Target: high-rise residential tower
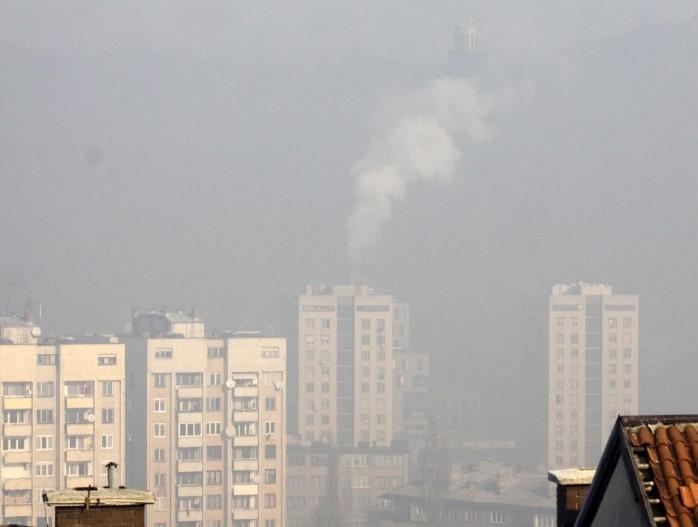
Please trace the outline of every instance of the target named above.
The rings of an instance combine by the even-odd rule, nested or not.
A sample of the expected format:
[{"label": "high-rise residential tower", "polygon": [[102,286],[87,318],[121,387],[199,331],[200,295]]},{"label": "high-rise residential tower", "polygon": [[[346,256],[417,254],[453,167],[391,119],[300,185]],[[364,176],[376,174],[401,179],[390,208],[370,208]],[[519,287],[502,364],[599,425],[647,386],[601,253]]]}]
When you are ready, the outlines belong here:
[{"label": "high-rise residential tower", "polygon": [[297,431],[306,443],[318,441],[341,445],[355,445],[362,443],[380,446],[390,446],[393,435],[392,411],[393,397],[393,319],[394,301],[391,295],[377,294],[366,285],[306,286],[305,294],[297,296],[291,307],[293,332],[296,336],[289,354],[289,372],[292,389],[292,413]]},{"label": "high-rise residential tower", "polygon": [[2,485],[3,498],[0,508],[0,524],[34,525],[43,526],[51,521],[52,510],[46,510],[42,502],[42,491],[93,485],[102,486],[107,483],[106,464],[112,461],[122,466],[125,459],[124,438],[125,433],[124,404],[124,346],[113,337],[99,337],[64,339],[42,343],[38,342],[39,326],[2,316],[3,337],[0,341],[0,404],[2,408],[2,427],[0,431],[0,481]]},{"label": "high-rise residential tower", "polygon": [[206,338],[202,319],[181,312],[167,313],[149,312],[135,315],[132,325],[135,335],[127,339],[128,383],[128,483],[133,486],[152,489],[156,495],[156,503],[148,513],[147,525],[154,527],[176,526],[181,527],[282,527],[284,519],[286,368],[286,339],[261,337],[257,334],[223,334]]},{"label": "high-rise residential tower", "polygon": [[551,469],[569,466],[595,466],[617,415],[638,413],[638,397],[639,303],[638,295],[614,295],[609,285],[580,283],[554,285],[548,300],[548,464]]}]

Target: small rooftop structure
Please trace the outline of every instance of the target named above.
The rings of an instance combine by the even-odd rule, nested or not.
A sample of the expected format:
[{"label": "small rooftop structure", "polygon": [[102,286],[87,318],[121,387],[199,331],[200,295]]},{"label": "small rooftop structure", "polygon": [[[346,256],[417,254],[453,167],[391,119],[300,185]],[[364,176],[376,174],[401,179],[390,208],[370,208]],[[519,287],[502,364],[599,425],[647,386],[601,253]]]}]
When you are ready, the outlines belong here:
[{"label": "small rooftop structure", "polygon": [[122,487],[117,487],[118,473],[116,463],[111,462],[107,464],[109,486],[102,488],[92,486],[50,491],[43,494],[43,499],[46,504],[55,508],[55,527],[142,527],[145,523],[145,506],[155,503],[155,495],[150,492]]},{"label": "small rooftop structure", "polygon": [[41,331],[40,327],[32,322],[27,318],[20,317],[15,315],[0,315],[0,343],[23,344],[34,344],[38,343],[38,339],[41,335]]},{"label": "small rooftop structure", "polygon": [[591,483],[595,474],[596,470],[592,468],[568,468],[550,471],[547,479],[557,485],[557,507],[557,527],[571,527],[574,525],[578,515],[585,501]]}]

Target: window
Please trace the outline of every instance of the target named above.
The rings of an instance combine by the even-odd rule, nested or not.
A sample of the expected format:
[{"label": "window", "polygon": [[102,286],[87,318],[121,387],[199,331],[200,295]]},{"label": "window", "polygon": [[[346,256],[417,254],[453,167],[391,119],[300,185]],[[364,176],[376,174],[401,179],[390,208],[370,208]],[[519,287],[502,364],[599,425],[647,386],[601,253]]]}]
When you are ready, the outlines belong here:
[{"label": "window", "polygon": [[207,398],[206,402],[207,406],[207,411],[220,411],[222,406],[221,403],[221,398]]},{"label": "window", "polygon": [[306,320],[305,318],[305,325],[306,329],[314,329],[315,324],[315,320],[311,318],[307,318]]},{"label": "window", "polygon": [[326,382],[323,382],[321,386],[321,389],[322,393],[329,393],[330,391],[330,384]]},{"label": "window", "polygon": [[262,350],[262,357],[265,358],[278,358],[279,356],[279,348],[277,347],[263,347]]},{"label": "window", "polygon": [[103,408],[101,412],[101,422],[104,423],[114,423],[114,409],[112,408]]},{"label": "window", "polygon": [[177,474],[177,485],[202,485],[202,472],[181,472]]},{"label": "window", "polygon": [[155,423],[154,426],[154,437],[159,438],[164,438],[165,436],[165,423]]},{"label": "window", "polygon": [[55,387],[54,383],[49,381],[50,382],[37,382],[37,396],[41,398],[50,397],[55,397]]},{"label": "window", "polygon": [[102,366],[111,365],[116,365],[117,363],[117,359],[116,355],[104,355],[102,356],[98,356],[97,361],[98,365]]},{"label": "window", "polygon": [[490,523],[498,524],[502,524],[506,522],[507,520],[506,515],[504,512],[498,511],[494,511],[490,512]]},{"label": "window", "polygon": [[89,476],[91,471],[90,470],[90,464],[87,462],[77,462],[75,463],[66,463],[66,474],[69,476]]},{"label": "window", "polygon": [[274,445],[266,445],[265,448],[265,459],[276,459],[276,446]]},{"label": "window", "polygon": [[209,386],[218,386],[222,385],[222,374],[220,373],[212,373],[210,374],[209,375]]},{"label": "window", "polygon": [[361,338],[361,344],[362,346],[366,346],[370,345],[370,335],[362,335]]},{"label": "window", "polygon": [[179,423],[179,436],[201,436],[201,423]]},{"label": "window", "polygon": [[208,460],[218,460],[222,459],[222,446],[206,446],[206,456]]},{"label": "window", "polygon": [[177,459],[180,461],[186,460],[187,461],[198,461],[202,459],[202,449],[199,447],[186,447],[182,448],[177,448]]},{"label": "window", "polygon": [[44,436],[36,436],[36,450],[53,450],[54,446],[54,436],[50,435]]},{"label": "window", "polygon": [[274,435],[275,433],[275,422],[271,421],[266,421],[265,424],[265,434],[268,435]]},{"label": "window", "polygon": [[276,506],[276,494],[274,493],[266,493],[264,497],[264,504],[265,508],[275,508]]},{"label": "window", "polygon": [[103,398],[104,397],[110,397],[114,396],[114,381],[102,381],[101,384],[102,390],[101,390]]},{"label": "window", "polygon": [[113,435],[109,434],[106,434],[101,436],[101,448],[104,449],[112,449],[113,447]]},{"label": "window", "polygon": [[54,423],[54,413],[52,409],[40,409],[35,413],[37,414],[36,419],[37,424],[50,424]]},{"label": "window", "polygon": [[[165,498],[163,497],[157,497],[156,499],[155,506],[155,510],[158,511],[164,511],[165,509]],[[163,521],[162,525],[165,526],[165,524]]]},{"label": "window", "polygon": [[185,373],[176,373],[176,386],[201,386],[201,374],[196,372],[189,372]]},{"label": "window", "polygon": [[221,426],[222,428],[221,422],[208,422],[206,425],[207,435],[220,435],[221,433]]},{"label": "window", "polygon": [[207,495],[206,500],[206,505],[207,509],[214,510],[222,509],[222,495]]},{"label": "window", "polygon": [[368,383],[362,383],[361,388],[362,393],[369,393],[370,391],[370,384]]},{"label": "window", "polygon": [[165,458],[165,450],[162,448],[158,448],[154,450],[154,462],[157,463],[163,463],[166,461]]},{"label": "window", "polygon": [[314,383],[310,382],[309,382],[307,383],[306,384],[306,393],[313,393],[314,391]]},{"label": "window", "polygon": [[265,472],[265,483],[268,484],[275,484],[276,482],[276,470],[274,469],[266,469]]},{"label": "window", "polygon": [[166,400],[162,398],[156,398],[158,399],[154,399],[154,412],[158,413],[162,413],[166,411]]},{"label": "window", "polygon": [[18,450],[28,450],[30,443],[29,438],[25,437],[4,437],[3,440],[3,450],[9,451]]},{"label": "window", "polygon": [[166,474],[164,473],[155,473],[154,476],[154,486],[157,487],[166,487]]},{"label": "window", "polygon": [[321,325],[322,329],[330,329],[331,325],[331,320],[326,318],[322,318],[324,319],[321,319]]},{"label": "window", "polygon": [[370,331],[371,327],[371,320],[369,319],[362,319],[361,322],[361,329],[364,331]]},{"label": "window", "polygon": [[55,365],[56,363],[56,355],[54,354],[38,354],[37,357],[37,365],[41,366],[44,365]]},{"label": "window", "polygon": [[222,483],[222,471],[214,470],[210,471],[207,471],[207,484],[210,485],[221,485]]},{"label": "window", "polygon": [[276,409],[276,401],[275,397],[269,397],[265,398],[265,410],[268,411],[275,411]]},{"label": "window", "polygon": [[165,360],[172,359],[173,357],[173,349],[171,348],[163,348],[159,349],[155,349],[155,359],[161,360]]},{"label": "window", "polygon": [[625,359],[630,359],[632,356],[632,349],[630,348],[624,348],[623,353],[624,360]]},{"label": "window", "polygon": [[208,359],[223,358],[224,356],[224,348],[222,347],[209,347],[207,351],[207,353]]},{"label": "window", "polygon": [[233,447],[233,459],[257,459],[257,447],[250,446],[248,447]]},{"label": "window", "polygon": [[54,472],[54,467],[53,463],[37,463],[36,468],[36,476],[40,477],[53,476]]},{"label": "window", "polygon": [[273,519],[267,519],[266,521],[265,519],[265,523],[264,527],[275,527],[275,520]]},{"label": "window", "polygon": [[370,351],[363,351],[362,354],[362,360],[365,361],[370,361]]},{"label": "window", "polygon": [[200,412],[202,411],[202,398],[183,398],[178,400],[178,411],[183,413]]},{"label": "window", "polygon": [[560,333],[557,333],[556,336],[556,344],[561,345],[565,343],[565,341],[564,334]]},{"label": "window", "polygon": [[623,327],[624,329],[628,329],[632,328],[632,318],[623,318]]},{"label": "window", "polygon": [[88,381],[78,381],[74,382],[65,382],[65,395],[71,397],[85,397],[93,395],[93,383]]},{"label": "window", "polygon": [[617,319],[615,318],[609,318],[608,321],[608,328],[611,329],[617,328]]},{"label": "window", "polygon": [[159,388],[163,388],[167,387],[167,376],[169,375],[162,373],[155,373],[157,374],[153,374],[153,377],[154,387]]}]

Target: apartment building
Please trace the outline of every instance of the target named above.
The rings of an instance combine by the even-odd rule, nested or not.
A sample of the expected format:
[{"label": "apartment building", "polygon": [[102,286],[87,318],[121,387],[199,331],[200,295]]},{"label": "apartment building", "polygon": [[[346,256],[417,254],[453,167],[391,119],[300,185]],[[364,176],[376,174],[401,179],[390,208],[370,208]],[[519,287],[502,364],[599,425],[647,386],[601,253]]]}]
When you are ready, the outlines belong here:
[{"label": "apartment building", "polygon": [[279,527],[283,526],[284,508],[286,343],[282,338],[264,338],[257,335],[225,334],[206,338],[202,319],[180,312],[134,314],[132,326],[135,334],[126,339],[128,375],[128,483],[132,486],[152,489],[156,496],[155,505],[148,511],[146,524],[152,527]]},{"label": "apartment building", "polygon": [[288,448],[287,489],[287,524],[291,527],[310,527],[314,525],[330,525],[356,527],[368,525],[370,514],[377,506],[379,495],[406,484],[408,480],[408,452],[404,445],[390,447],[340,446],[318,443],[307,445],[289,441]]},{"label": "apartment building", "polygon": [[[38,343],[39,330],[35,324],[27,324],[24,331],[19,327],[3,332],[4,338],[0,344],[0,404],[2,408],[2,428],[0,434],[0,480],[3,494],[0,516],[0,524],[34,525],[43,526],[51,523],[51,511],[44,508],[41,497],[43,491],[48,490],[106,484],[106,464],[113,461],[123,467],[125,459],[124,439],[125,431],[124,408],[124,346],[113,337],[95,337],[88,339],[66,339],[49,343]],[[16,337],[20,343],[14,343],[8,335]]]},{"label": "apartment building", "polygon": [[292,389],[289,395],[294,428],[307,444],[317,441],[333,444],[354,445],[361,443],[389,447],[393,436],[393,323],[394,301],[391,295],[377,294],[366,285],[327,285],[323,286],[307,286],[305,292],[293,300],[290,332],[295,335],[289,357],[289,372]]},{"label": "apartment building", "polygon": [[602,448],[618,415],[638,414],[639,296],[613,294],[611,286],[604,284],[590,284],[579,282],[570,284],[556,284],[548,300],[548,357],[548,465],[552,469],[570,466],[595,466],[600,457]]}]

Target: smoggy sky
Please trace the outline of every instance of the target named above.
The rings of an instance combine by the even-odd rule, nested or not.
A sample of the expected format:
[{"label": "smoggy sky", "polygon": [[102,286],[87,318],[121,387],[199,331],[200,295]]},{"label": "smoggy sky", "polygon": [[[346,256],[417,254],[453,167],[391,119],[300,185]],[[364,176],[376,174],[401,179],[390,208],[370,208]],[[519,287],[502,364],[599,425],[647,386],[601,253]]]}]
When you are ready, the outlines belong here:
[{"label": "smoggy sky", "polygon": [[[28,296],[43,305],[45,333],[121,332],[133,306],[196,307],[211,327],[266,328],[276,320],[282,295],[299,291],[305,282],[342,282],[351,273],[413,304],[415,346],[433,353],[434,361],[489,387],[507,385],[516,372],[498,365],[518,360],[522,296],[547,293],[556,280],[611,282],[616,291],[641,295],[643,411],[692,411],[681,401],[696,366],[694,318],[698,310],[698,184],[698,18],[694,1],[630,1],[494,2],[182,2],[2,2],[0,10],[0,278],[11,309],[20,312]],[[347,221],[362,199],[354,193],[367,159],[380,168],[417,135],[400,135],[391,154],[381,151],[401,129],[403,112],[409,125],[426,122],[456,155],[447,162],[448,177],[404,179],[386,220],[355,265],[347,255]],[[477,83],[477,96],[459,107],[458,82],[439,92],[455,25],[472,15],[489,65]],[[442,100],[485,122],[492,134],[475,142],[468,123],[443,112]],[[474,111],[473,101],[492,103],[483,114]],[[415,162],[421,171],[426,158],[420,153]],[[491,376],[473,374],[485,367]]]}]

